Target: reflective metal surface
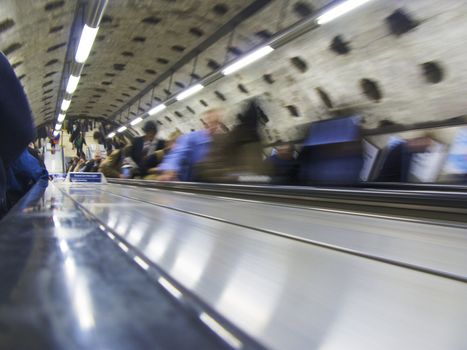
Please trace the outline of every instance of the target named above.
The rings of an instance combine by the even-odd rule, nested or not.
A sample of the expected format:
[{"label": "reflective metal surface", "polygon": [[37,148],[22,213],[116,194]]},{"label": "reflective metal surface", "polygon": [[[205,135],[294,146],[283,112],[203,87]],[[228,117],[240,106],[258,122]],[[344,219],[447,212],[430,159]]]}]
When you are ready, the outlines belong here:
[{"label": "reflective metal surface", "polygon": [[[466,230],[462,228],[415,222],[405,222],[379,218],[279,206],[211,197],[195,196],[121,186],[106,185],[102,186],[69,186],[62,189],[101,221],[182,285],[193,292],[229,320],[269,348],[282,349],[464,349],[467,342],[465,327],[467,316],[466,252]],[[270,231],[297,236],[346,248],[348,253],[270,233]],[[378,256],[426,268],[425,272],[377,260]],[[352,249],[373,254],[374,258],[354,255]],[[433,268],[439,275],[430,272]]]},{"label": "reflective metal surface", "polygon": [[33,190],[0,224],[0,349],[192,349],[210,349],[229,348],[195,316],[191,315],[166,292],[155,276],[141,268],[142,260],[131,260],[126,253],[113,242],[95,222],[91,220],[66,196],[51,184],[44,193]]}]

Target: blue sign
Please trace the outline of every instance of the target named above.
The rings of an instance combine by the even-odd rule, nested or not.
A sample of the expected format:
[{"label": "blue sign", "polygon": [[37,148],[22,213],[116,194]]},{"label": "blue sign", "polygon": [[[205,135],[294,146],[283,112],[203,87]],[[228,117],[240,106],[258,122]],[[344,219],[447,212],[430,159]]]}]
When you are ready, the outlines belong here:
[{"label": "blue sign", "polygon": [[100,173],[70,173],[69,176],[69,180],[70,182],[91,183],[101,183],[102,181],[102,174]]}]

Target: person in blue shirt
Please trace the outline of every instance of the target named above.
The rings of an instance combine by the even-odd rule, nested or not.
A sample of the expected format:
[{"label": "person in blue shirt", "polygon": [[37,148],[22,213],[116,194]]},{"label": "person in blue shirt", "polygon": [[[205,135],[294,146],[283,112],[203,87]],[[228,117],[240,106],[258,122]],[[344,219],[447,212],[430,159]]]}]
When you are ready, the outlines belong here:
[{"label": "person in blue shirt", "polygon": [[180,136],[170,153],[165,156],[159,168],[162,174],[158,179],[162,181],[193,181],[196,175],[193,170],[195,165],[201,161],[208,155],[211,145],[212,135],[221,132],[222,111],[219,109],[212,109],[205,112],[203,118],[205,129],[193,132]]}]

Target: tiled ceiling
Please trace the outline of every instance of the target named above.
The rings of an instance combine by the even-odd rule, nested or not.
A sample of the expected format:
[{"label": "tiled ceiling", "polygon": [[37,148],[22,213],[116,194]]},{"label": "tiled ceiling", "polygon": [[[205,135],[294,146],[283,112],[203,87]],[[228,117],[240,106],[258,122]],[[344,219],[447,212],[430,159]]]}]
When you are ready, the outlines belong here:
[{"label": "tiled ceiling", "polygon": [[[94,46],[85,67],[77,90],[74,94],[68,116],[111,117],[129,101],[185,55],[251,4],[254,0],[225,1],[221,0],[120,0],[108,2]],[[66,0],[0,0],[0,47],[6,54],[25,87],[37,125],[53,119],[65,58],[67,46],[77,1]],[[237,27],[231,41],[226,35],[199,56],[195,76],[204,76],[223,63],[226,57],[226,47],[229,46],[229,59],[250,49],[273,33],[310,13],[311,9],[321,7],[325,0],[305,1],[272,1],[252,17]],[[193,79],[191,63],[175,73],[170,93],[182,90]],[[155,90],[153,103],[167,96],[168,80],[161,83]],[[145,96],[139,107],[139,112],[148,109],[151,102],[151,96]],[[132,105],[126,113],[130,118],[138,112],[138,105]]]},{"label": "tiled ceiling", "polygon": [[0,48],[8,58],[25,89],[37,124],[41,123],[47,118],[53,117],[65,56],[70,29],[76,3],[75,1],[14,0],[0,0]]},{"label": "tiled ceiling", "polygon": [[172,1],[110,1],[106,9],[93,50],[83,71],[84,75],[74,96],[68,114],[73,115],[110,115],[150,83],[161,73],[165,71],[183,55],[194,48],[203,40],[222,25],[228,21],[252,1],[250,0],[237,0],[224,3],[213,1],[198,0]]}]

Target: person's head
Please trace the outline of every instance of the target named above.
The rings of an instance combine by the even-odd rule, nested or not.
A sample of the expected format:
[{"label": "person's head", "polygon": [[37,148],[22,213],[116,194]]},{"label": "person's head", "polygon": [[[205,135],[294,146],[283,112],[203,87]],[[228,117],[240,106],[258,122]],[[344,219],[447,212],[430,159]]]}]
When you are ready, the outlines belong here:
[{"label": "person's head", "polygon": [[103,143],[104,138],[103,137],[102,133],[98,131],[95,131],[93,134],[93,140],[99,143],[99,144]]},{"label": "person's head", "polygon": [[276,148],[277,152],[277,156],[282,159],[287,160],[293,159],[294,153],[294,146],[290,143],[286,143],[284,144],[278,145]]},{"label": "person's head", "polygon": [[158,131],[157,124],[153,121],[147,121],[144,125],[142,129],[145,134],[145,139],[147,140],[151,140],[156,136]]},{"label": "person's head", "polygon": [[222,121],[222,114],[223,114],[221,109],[211,109],[205,112],[204,111],[203,118],[205,127],[211,135],[212,134],[219,133],[220,131],[220,125]]}]

